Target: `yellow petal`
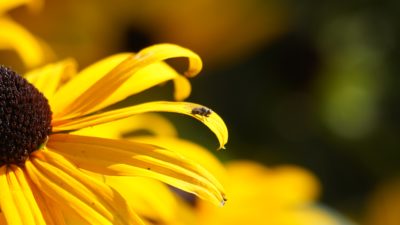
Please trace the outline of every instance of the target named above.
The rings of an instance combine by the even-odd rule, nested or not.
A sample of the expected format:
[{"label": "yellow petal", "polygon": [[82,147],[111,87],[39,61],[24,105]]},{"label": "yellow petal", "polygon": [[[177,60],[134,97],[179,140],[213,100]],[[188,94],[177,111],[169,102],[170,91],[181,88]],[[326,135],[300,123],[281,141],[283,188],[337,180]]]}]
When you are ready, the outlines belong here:
[{"label": "yellow petal", "polygon": [[[92,207],[89,203],[85,202],[79,198],[85,195],[81,194],[78,196],[69,192],[70,190],[75,191],[73,188],[69,187],[68,189],[64,187],[65,180],[59,177],[54,177],[42,174],[42,171],[40,171],[29,161],[27,161],[26,166],[28,172],[33,181],[38,187],[40,189],[46,190],[45,194],[50,198],[51,198],[59,204],[65,204],[66,202],[70,205],[73,210],[81,212],[86,218],[89,221],[96,224],[112,224],[106,218],[94,209]],[[54,169],[52,168],[46,168],[49,169]]]},{"label": "yellow petal", "polygon": [[45,50],[40,42],[31,34],[24,28],[10,19],[4,17],[0,17],[0,28],[1,26],[0,35],[0,48],[7,49],[11,49],[16,51],[19,55],[25,64],[29,67],[33,67],[38,65],[44,62],[45,58]]},{"label": "yellow petal", "polygon": [[133,54],[129,53],[121,53],[108,57],[93,64],[83,70],[78,74],[71,80],[61,87],[59,91],[56,93],[56,97],[59,101],[53,102],[53,112],[56,117],[59,113],[61,115],[69,106],[85,92],[91,88],[91,86],[97,82],[109,73],[112,69],[116,67],[130,57],[133,57]]},{"label": "yellow petal", "polygon": [[[53,204],[53,208],[54,207],[60,208],[58,209],[61,210],[64,218],[65,218],[65,224],[68,225],[92,225],[93,223],[86,220],[82,218],[83,217],[69,208],[69,206],[57,204]],[[58,225],[57,223],[56,225]]]},{"label": "yellow petal", "polygon": [[[257,163],[249,161],[235,161],[227,164],[226,166],[230,180],[229,191],[239,194],[236,197],[250,198],[244,193],[253,192],[253,197],[259,199],[260,205],[267,201],[274,202],[275,207],[287,207],[291,207],[303,204],[307,204],[314,201],[319,193],[319,183],[313,174],[302,168],[294,166],[282,166],[275,168],[269,168]],[[258,185],[256,190],[253,186],[257,184]],[[243,182],[236,182],[240,180]]]},{"label": "yellow petal", "polygon": [[133,115],[151,112],[170,112],[184,114],[192,117],[204,123],[217,137],[220,144],[220,148],[224,148],[224,146],[228,140],[228,133],[227,128],[223,120],[219,117],[217,113],[213,112],[207,117],[192,114],[192,109],[203,106],[194,103],[182,102],[174,102],[158,101],[156,102],[151,102],[137,105],[120,109],[97,114],[81,118],[62,121],[53,120],[53,131],[55,132],[72,130],[76,130],[121,119],[129,117]]},{"label": "yellow petal", "polygon": [[173,80],[175,88],[174,93],[174,99],[178,101],[182,101],[188,97],[190,97],[189,96],[191,92],[191,85],[187,78],[182,76],[176,76]]},{"label": "yellow petal", "polygon": [[[51,179],[65,191],[80,199],[82,203],[94,210],[93,215],[97,214],[102,215],[97,218],[102,222],[99,224],[141,224],[135,214],[127,208],[124,200],[114,191],[108,186],[85,174],[79,170],[72,164],[59,155],[48,151],[35,152],[35,154],[31,161],[35,168],[48,179]],[[95,222],[96,221],[96,217],[93,218]],[[86,218],[85,218],[87,221],[92,221]]]},{"label": "yellow petal", "polygon": [[67,59],[57,63],[49,64],[45,66],[31,71],[25,74],[25,78],[32,84],[40,91],[42,92],[49,101],[51,106],[53,101],[53,97],[55,93],[61,85],[71,78],[76,72],[77,64],[75,60],[71,59]]},{"label": "yellow petal", "polygon": [[7,166],[2,166],[0,169],[0,190],[1,188],[0,195],[0,207],[4,216],[6,221],[11,224],[20,225],[18,224],[23,225],[23,219],[20,214],[17,204],[13,198],[10,187],[10,185],[8,179],[8,175]]},{"label": "yellow petal", "polygon": [[142,224],[141,220],[137,216],[132,210],[131,208],[126,205],[126,201],[112,189],[107,185],[106,185],[104,179],[100,182],[95,178],[92,177],[88,174],[81,172],[77,167],[60,155],[56,153],[49,151],[44,151],[43,154],[37,155],[37,157],[44,161],[60,169],[75,179],[84,186],[90,191],[97,196],[97,198],[102,204],[108,208],[112,215],[113,224]]},{"label": "yellow petal", "polygon": [[183,74],[188,77],[193,77],[197,75],[202,68],[202,62],[199,56],[190,50],[176,45],[170,44],[157,44],[159,45],[154,45],[144,49],[139,52],[138,55],[139,58],[143,58],[145,60],[160,60],[158,61],[174,58],[183,57],[188,58],[189,62],[189,66],[187,71]]},{"label": "yellow petal", "polygon": [[54,202],[47,198],[45,198],[32,182],[31,180],[27,180],[30,185],[31,188],[34,195],[37,200],[40,211],[42,212],[47,225],[64,225],[66,224],[60,208],[58,205],[54,204]]},{"label": "yellow petal", "polygon": [[15,173],[15,178],[11,179],[15,184],[20,186],[21,190],[21,191],[24,195],[24,197],[29,205],[29,207],[32,212],[33,217],[34,215],[35,224],[47,224],[45,221],[41,211],[38,205],[39,202],[40,204],[44,203],[39,200],[41,199],[36,199],[32,190],[32,184],[28,183],[27,178],[21,168],[20,168],[16,166],[11,166],[11,170]]},{"label": "yellow petal", "polygon": [[24,190],[18,182],[15,172],[10,169],[6,166],[0,167],[0,190],[1,188],[0,197],[0,205],[3,212],[5,216],[7,223],[12,224],[20,224],[35,225],[37,221],[40,224],[45,224],[37,218],[41,216],[41,214],[35,216],[31,206],[35,204],[35,201],[31,202],[31,198],[27,199],[26,196],[30,194],[28,192],[25,196]]},{"label": "yellow petal", "polygon": [[316,177],[310,172],[305,169],[295,166],[288,166],[281,166],[273,169],[273,174],[270,179],[273,183],[275,188],[271,191],[276,191],[276,193],[279,193],[281,200],[293,205],[312,202],[316,199],[319,194],[320,190],[320,186]]},{"label": "yellow petal", "polygon": [[295,224],[304,225],[314,224],[333,225],[355,225],[349,222],[342,218],[337,214],[327,210],[322,207],[319,207],[315,205],[304,205],[300,207],[289,209],[287,209],[285,213],[279,218],[280,220],[279,224],[286,225],[291,225]]},{"label": "yellow petal", "polygon": [[81,168],[90,171],[106,175],[115,175],[148,177],[156,179],[181,189],[195,194],[214,203],[219,204],[224,203],[224,194],[221,186],[211,174],[199,165],[170,150],[160,148],[153,145],[148,145],[121,140],[113,140],[98,138],[64,134],[51,135],[48,145],[49,148],[60,153],[72,161]]},{"label": "yellow petal", "polygon": [[225,224],[250,224],[259,225],[268,224],[291,225],[328,224],[337,224],[328,222],[330,218],[325,218],[321,212],[316,211],[316,207],[313,207],[314,201],[314,194],[317,184],[315,178],[307,170],[293,166],[283,166],[271,169],[257,163],[248,161],[235,161],[227,164],[228,181],[225,186],[229,193],[230,197],[227,205],[221,210],[199,201],[197,207],[198,218],[201,220],[200,224],[208,224],[212,225]]},{"label": "yellow petal", "polygon": [[[94,205],[91,205],[91,202],[87,202],[88,195],[82,201],[81,197],[85,197],[85,195],[81,193],[77,195],[76,191],[81,191],[81,189],[77,190],[69,186],[68,187],[63,178],[68,176],[64,175],[63,177],[51,176],[47,174],[43,174],[44,171],[39,171],[36,167],[31,161],[26,161],[26,167],[27,171],[35,184],[39,189],[46,190],[45,194],[59,204],[63,204],[68,203],[73,210],[78,213],[79,212],[85,220],[94,224],[113,224],[108,220],[99,212],[97,211],[100,210],[96,207],[98,202],[96,201],[93,202]],[[50,167],[45,170],[51,169],[53,172],[57,171],[54,167]],[[83,185],[79,185],[77,188]],[[75,184],[78,182],[74,182]]]},{"label": "yellow petal", "polygon": [[[184,57],[189,59],[189,67],[185,75],[190,77],[195,75],[200,71],[202,66],[201,59],[194,53],[187,49],[171,44],[159,44],[144,49],[137,54],[124,55],[120,56],[119,60],[110,59],[110,63],[106,60],[101,61],[100,67],[105,67],[109,70],[105,70],[99,77],[91,71],[97,71],[96,67],[84,73],[86,84],[72,80],[70,83],[65,85],[55,96],[61,103],[55,106],[56,111],[54,112],[56,118],[70,118],[74,116],[84,115],[98,110],[123,99],[133,94],[137,93],[155,85],[176,77],[177,73],[172,69],[161,62],[168,59],[180,57]],[[125,84],[126,86],[117,91],[118,89]],[[83,85],[87,86],[85,88],[79,87]],[[118,65],[114,62],[120,62]]]},{"label": "yellow petal", "polygon": [[141,136],[129,138],[133,141],[150,144],[156,144],[164,147],[168,149],[172,149],[187,158],[196,162],[205,168],[209,171],[223,184],[226,177],[226,172],[224,167],[220,161],[212,154],[206,149],[201,146],[189,141],[188,141],[174,137],[156,136]]},{"label": "yellow petal", "polygon": [[109,176],[103,176],[104,182],[112,187],[120,193],[135,210],[142,218],[150,219],[152,221],[156,221],[161,224],[167,224],[167,221],[174,219],[175,213],[175,208],[177,207],[177,203],[174,193],[164,184],[155,180],[142,177]]},{"label": "yellow petal", "polygon": [[94,126],[87,127],[73,132],[73,134],[106,138],[115,139],[119,139],[136,131],[143,131],[148,132],[157,136],[176,136],[177,132],[172,123],[165,118],[157,114],[150,113],[148,114],[143,114],[130,117],[123,119],[110,122]]},{"label": "yellow petal", "polygon": [[132,75],[117,89],[105,100],[91,110],[94,111],[122,100],[129,96],[139,93],[143,91],[156,85],[162,84],[171,79],[174,81],[175,90],[174,92],[174,96],[176,100],[182,100],[188,97],[191,91],[191,87],[189,81],[183,76],[177,72],[171,67],[167,64],[163,62],[155,62],[151,64],[136,71],[138,72],[133,71]]}]

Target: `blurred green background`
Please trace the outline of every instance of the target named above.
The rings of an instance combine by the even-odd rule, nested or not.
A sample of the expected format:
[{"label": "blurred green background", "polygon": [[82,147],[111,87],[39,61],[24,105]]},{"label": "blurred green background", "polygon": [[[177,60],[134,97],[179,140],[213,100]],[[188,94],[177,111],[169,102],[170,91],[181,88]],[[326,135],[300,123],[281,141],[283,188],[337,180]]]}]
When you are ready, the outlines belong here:
[{"label": "blurred green background", "polygon": [[[20,23],[50,44],[59,59],[70,56],[77,58],[81,68],[105,56],[122,51],[137,51],[151,44],[166,42],[176,43],[197,52],[203,59],[205,64],[201,75],[192,80],[193,91],[189,101],[205,104],[224,118],[230,131],[230,139],[226,150],[214,153],[223,160],[236,159],[252,159],[270,166],[285,164],[296,164],[311,170],[320,180],[323,186],[322,203],[329,205],[357,221],[364,221],[369,211],[370,197],[381,184],[397,177],[400,169],[399,136],[400,91],[399,64],[400,41],[399,16],[400,2],[393,0],[380,1],[374,0],[333,1],[221,0],[186,1],[182,0],[160,1],[140,1],[118,0],[111,2],[90,0],[78,1],[47,0],[42,13],[26,18],[26,12],[16,10],[11,13]],[[215,150],[216,142],[203,126],[184,118],[169,116],[177,122],[182,136],[205,144],[211,150]],[[171,96],[171,84],[129,100],[138,101],[147,98],[158,99],[166,93]]]}]

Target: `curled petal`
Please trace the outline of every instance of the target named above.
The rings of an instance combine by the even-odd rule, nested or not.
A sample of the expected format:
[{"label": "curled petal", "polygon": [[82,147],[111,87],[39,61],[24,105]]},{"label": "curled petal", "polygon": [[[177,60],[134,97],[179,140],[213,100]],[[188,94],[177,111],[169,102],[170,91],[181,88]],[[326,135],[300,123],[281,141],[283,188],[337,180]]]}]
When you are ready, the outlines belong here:
[{"label": "curled petal", "polygon": [[[189,77],[194,76],[201,70],[202,64],[201,59],[194,53],[187,49],[171,44],[159,44],[144,49],[137,54],[121,54],[104,60],[86,69],[57,92],[56,97],[59,101],[55,107],[55,118],[56,120],[74,117],[89,114],[119,101],[129,96],[140,92],[148,88],[174,78],[180,75],[173,69],[162,61],[168,59],[182,57],[189,59],[189,67],[185,75]],[[179,87],[180,93],[177,97],[182,97],[186,96],[188,91],[187,84],[188,83],[178,82],[186,87]]]},{"label": "curled petal", "polygon": [[56,94],[56,98],[60,101],[53,102],[53,108],[56,120],[57,115],[61,115],[68,107],[94,84],[109,73],[112,69],[116,67],[129,57],[133,57],[134,54],[128,53],[122,53],[113,55],[97,62],[95,64],[91,65],[80,72],[71,80],[62,86]]},{"label": "curled petal", "polygon": [[189,96],[191,92],[191,85],[189,81],[186,77],[180,76],[176,76],[174,80],[173,81],[175,86],[174,95],[175,100],[180,101],[182,101],[188,97],[190,97]]},{"label": "curled petal", "polygon": [[170,112],[184,114],[192,117],[200,121],[208,127],[217,137],[220,144],[220,148],[224,148],[224,146],[228,140],[228,132],[225,123],[217,113],[213,112],[207,117],[191,113],[194,108],[203,107],[203,106],[194,103],[182,102],[174,102],[159,101],[155,102],[150,102],[133,106],[97,114],[81,118],[53,122],[53,132],[76,130],[125,118],[139,114],[151,112]]}]

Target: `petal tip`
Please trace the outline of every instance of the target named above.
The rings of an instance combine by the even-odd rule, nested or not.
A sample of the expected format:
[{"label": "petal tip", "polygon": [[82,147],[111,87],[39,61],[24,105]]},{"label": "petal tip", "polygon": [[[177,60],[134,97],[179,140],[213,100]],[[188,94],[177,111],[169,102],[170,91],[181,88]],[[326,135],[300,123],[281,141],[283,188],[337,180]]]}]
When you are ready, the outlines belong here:
[{"label": "petal tip", "polygon": [[220,207],[226,206],[225,205],[227,201],[227,199],[224,194],[222,197],[223,198],[220,203]]},{"label": "petal tip", "polygon": [[227,150],[226,149],[225,145],[221,145],[217,150],[219,151],[223,150]]}]

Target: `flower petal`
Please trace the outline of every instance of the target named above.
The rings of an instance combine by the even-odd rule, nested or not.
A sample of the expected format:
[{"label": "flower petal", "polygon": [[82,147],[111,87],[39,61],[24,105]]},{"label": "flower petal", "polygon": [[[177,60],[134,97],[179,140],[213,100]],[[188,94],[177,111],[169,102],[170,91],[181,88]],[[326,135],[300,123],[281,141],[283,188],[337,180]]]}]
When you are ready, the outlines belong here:
[{"label": "flower petal", "polygon": [[286,165],[288,166],[281,166],[274,169],[274,175],[269,179],[275,184],[271,186],[278,188],[275,191],[281,200],[293,205],[312,202],[318,197],[320,190],[320,185],[317,178],[309,171],[300,167]]},{"label": "flower petal", "polygon": [[137,115],[123,119],[88,127],[72,132],[73,134],[106,138],[115,139],[119,139],[126,135],[130,134],[137,131],[143,131],[148,132],[157,136],[177,136],[177,132],[175,128],[170,121],[160,115],[153,113],[143,114]]},{"label": "flower petal", "polygon": [[[130,54],[112,57],[108,60],[104,60],[92,67],[80,74],[78,80],[73,80],[62,88],[55,96],[62,102],[55,106],[55,118],[70,118],[76,116],[85,115],[117,102],[131,95],[142,91],[148,88],[166,81],[177,77],[178,75],[174,70],[161,61],[179,57],[184,57],[189,59],[189,67],[185,75],[189,77],[195,76],[201,69],[202,63],[199,56],[187,49],[171,44],[161,44],[145,48],[136,55]],[[103,71],[100,76],[93,72],[98,70],[97,67],[104,67],[108,69]],[[188,94],[180,94],[179,98]],[[178,89],[183,89],[187,91],[187,87]],[[86,84],[81,81],[79,80],[85,80]]]},{"label": "flower petal", "polygon": [[[30,190],[26,185],[26,179],[24,182],[19,175],[20,180],[18,180],[17,176],[15,171],[6,166],[2,166],[0,170],[0,205],[3,212],[5,216],[6,220],[9,224],[25,224],[30,225],[41,224],[45,224],[42,215],[38,209],[36,202]],[[19,181],[23,182],[22,185]]]},{"label": "flower petal", "polygon": [[7,166],[2,166],[0,169],[0,207],[4,216],[6,221],[11,224],[19,225],[19,224],[23,225],[23,219],[20,215],[20,211],[18,206],[13,197],[11,192],[12,192],[8,179],[8,171]]},{"label": "flower petal", "polygon": [[182,101],[188,97],[190,97],[189,96],[191,92],[191,85],[189,81],[186,77],[180,76],[176,76],[173,80],[175,88],[174,93],[174,99],[178,101]]},{"label": "flower petal", "polygon": [[156,221],[161,224],[165,224],[173,219],[177,202],[174,194],[165,184],[155,180],[142,177],[111,176],[103,176],[104,182],[112,187],[116,190],[126,199],[130,200],[128,202],[142,218],[149,219],[152,221]]},{"label": "flower petal", "polygon": [[[112,224],[107,219],[96,210],[89,203],[82,200],[80,198],[83,194],[80,193],[77,197],[75,192],[74,194],[75,189],[70,187],[66,188],[64,179],[60,179],[59,177],[53,177],[46,174],[42,174],[46,171],[39,171],[34,164],[27,160],[26,165],[27,171],[35,184],[41,189],[46,190],[45,194],[50,198],[51,198],[59,204],[65,204],[67,201],[71,207],[75,212],[80,211],[86,217],[85,219],[95,224]],[[46,169],[55,169],[51,167]],[[69,192],[72,191],[72,193]]]},{"label": "flower petal", "polygon": [[16,180],[12,179],[14,183],[19,185],[24,196],[31,210],[35,220],[35,224],[49,224],[45,222],[45,221],[39,206],[38,205],[38,204],[42,204],[44,203],[40,201],[40,199],[35,198],[32,187],[32,184],[28,183],[27,177],[22,169],[16,166],[10,166],[11,170],[14,172]]},{"label": "flower petal", "polygon": [[60,204],[47,197],[43,192],[40,192],[30,179],[28,180],[31,185],[32,190],[35,197],[39,201],[37,201],[43,215],[46,221],[46,225],[64,225],[68,224],[91,225],[91,224],[84,220],[75,212],[69,208],[69,205],[64,204],[60,205]]},{"label": "flower petal", "polygon": [[214,203],[219,204],[224,203],[224,194],[221,186],[210,173],[200,166],[169,150],[160,148],[153,145],[147,145],[121,140],[112,140],[92,137],[88,137],[66,134],[51,135],[48,145],[52,150],[58,152],[72,161],[81,168],[90,171],[106,175],[111,175],[138,176],[154,178],[181,189],[195,194]]},{"label": "flower petal", "polygon": [[111,213],[113,218],[113,224],[142,224],[141,220],[133,212],[131,208],[127,207],[125,199],[118,195],[115,191],[105,184],[105,181],[100,182],[96,179],[87,174],[80,171],[77,167],[60,155],[56,153],[49,151],[44,151],[42,155],[37,155],[37,157],[44,161],[58,168],[68,174],[79,182],[86,187],[86,188],[97,196],[97,199],[105,205]]},{"label": "flower petal", "polygon": [[12,49],[16,51],[19,55],[25,64],[29,67],[33,67],[38,65],[44,62],[46,57],[45,50],[42,45],[37,39],[24,28],[10,19],[4,17],[0,17],[0,28],[1,26],[0,35],[0,48],[7,49]]},{"label": "flower petal", "polygon": [[159,101],[155,102],[150,102],[133,106],[97,114],[81,118],[62,121],[53,121],[53,132],[76,130],[121,119],[134,115],[150,112],[173,112],[188,115],[204,123],[217,137],[220,144],[220,148],[224,148],[224,146],[228,140],[228,133],[227,128],[223,120],[213,111],[208,117],[192,114],[192,109],[203,106],[194,103],[182,102],[174,102]]},{"label": "flower petal", "polygon": [[31,161],[37,170],[41,170],[41,173],[46,176],[46,179],[51,178],[57,182],[56,183],[66,191],[78,198],[85,204],[102,216],[105,220],[100,217],[99,218],[101,222],[106,224],[110,223],[115,224],[142,224],[138,218],[132,211],[125,207],[126,205],[125,200],[108,186],[85,174],[79,170],[72,164],[59,155],[50,151],[42,151],[35,154]]},{"label": "flower petal", "polygon": [[32,191],[34,195],[37,200],[39,208],[43,215],[46,222],[46,225],[66,225],[64,217],[63,218],[62,212],[59,206],[54,204],[54,202],[47,198],[45,198],[32,182],[31,180],[28,180],[30,184]]},{"label": "flower petal", "polygon": [[55,93],[59,87],[76,73],[77,64],[75,60],[71,59],[67,59],[57,63],[49,64],[45,66],[31,71],[25,74],[25,78],[32,84],[41,92],[42,92],[49,101],[52,106],[53,97]]},{"label": "flower petal", "polygon": [[175,88],[174,94],[175,100],[182,100],[188,97],[191,91],[191,87],[189,81],[183,76],[176,71],[166,63],[159,61],[161,62],[155,62],[149,65],[144,67],[136,72],[132,71],[132,75],[117,89],[105,100],[100,104],[99,104],[91,110],[95,111],[122,100],[130,96],[141,92],[149,88],[163,83],[167,81],[173,79]]},{"label": "flower petal", "polygon": [[134,57],[134,54],[128,53],[122,53],[113,55],[97,62],[91,65],[80,72],[72,79],[61,87],[59,91],[56,93],[56,97],[59,101],[53,103],[53,110],[55,115],[62,114],[68,107],[94,84],[109,73],[112,69],[116,67],[130,57]]},{"label": "flower petal", "polygon": [[189,141],[174,137],[158,136],[139,136],[137,137],[133,137],[128,140],[131,140],[137,142],[149,144],[156,144],[164,147],[168,149],[172,149],[187,158],[194,161],[202,166],[213,174],[223,185],[226,178],[226,172],[224,167],[220,161],[212,154],[206,149],[201,146]]}]

